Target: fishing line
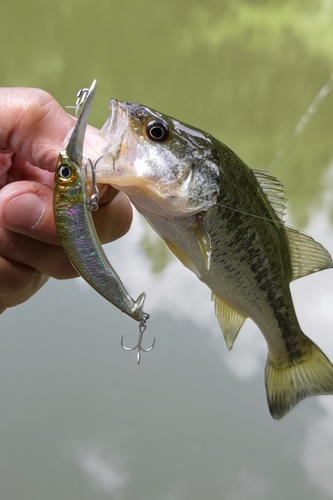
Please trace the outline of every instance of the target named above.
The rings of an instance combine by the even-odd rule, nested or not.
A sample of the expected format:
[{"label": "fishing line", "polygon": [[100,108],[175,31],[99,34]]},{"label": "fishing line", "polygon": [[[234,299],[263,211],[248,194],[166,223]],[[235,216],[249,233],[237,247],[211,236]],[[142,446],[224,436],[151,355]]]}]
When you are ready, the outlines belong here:
[{"label": "fishing line", "polygon": [[[303,116],[301,118],[297,124],[294,130],[291,134],[289,138],[276,154],[269,166],[268,170],[271,171],[284,156],[294,140],[296,136],[302,132],[313,116],[317,111],[320,105],[333,88],[333,73],[328,80],[315,97]],[[252,217],[263,220],[276,223],[285,226],[287,225],[283,222],[285,221],[271,219],[260,216],[242,211],[228,206],[217,203],[217,205],[235,212]]]},{"label": "fishing line", "polygon": [[257,215],[245,212],[219,203],[216,203],[216,206],[217,205],[235,212],[245,215],[255,218],[267,221],[272,222],[279,224],[283,226],[287,226],[286,225],[283,220],[275,220]]},{"label": "fishing line", "polygon": [[286,142],[279,150],[276,154],[269,166],[269,170],[273,169],[285,155],[288,150],[295,139],[295,137],[303,131],[313,116],[317,111],[320,105],[325,98],[333,88],[333,73],[326,83],[317,94],[305,113],[300,120]]},{"label": "fishing line", "polygon": [[[232,211],[255,218],[281,225],[283,227],[298,231],[297,229],[290,225],[285,223],[283,220],[275,220],[257,215],[245,212],[225,205],[218,203],[214,204],[217,205]],[[303,231],[300,233],[306,235],[308,234]],[[333,268],[333,264],[328,267]]]}]

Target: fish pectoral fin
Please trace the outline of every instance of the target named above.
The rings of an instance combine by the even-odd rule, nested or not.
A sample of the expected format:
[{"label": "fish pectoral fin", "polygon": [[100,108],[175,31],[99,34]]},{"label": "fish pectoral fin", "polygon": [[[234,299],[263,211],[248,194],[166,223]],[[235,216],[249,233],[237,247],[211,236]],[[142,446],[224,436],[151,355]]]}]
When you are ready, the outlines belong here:
[{"label": "fish pectoral fin", "polygon": [[304,335],[306,342],[299,355],[281,364],[274,363],[274,359],[268,356],[266,367],[266,386],[267,400],[270,412],[273,418],[279,419],[290,410],[301,400],[308,396],[333,394],[333,365],[319,348],[309,339]]},{"label": "fish pectoral fin", "polygon": [[193,272],[200,278],[200,274],[192,259],[184,252],[177,247],[177,245],[176,245],[167,239],[163,238],[165,242],[170,249],[180,261],[183,265]]},{"label": "fish pectoral fin", "polygon": [[229,305],[212,291],[212,299],[215,303],[215,313],[217,317],[228,349],[231,350],[239,332],[239,331],[247,317],[241,314]]},{"label": "fish pectoral fin", "polygon": [[202,222],[200,215],[196,216],[196,222],[191,228],[196,238],[203,258],[208,271],[210,269],[211,257],[211,240],[210,236],[207,232]]},{"label": "fish pectoral fin", "polygon": [[319,243],[309,236],[294,229],[289,227],[285,227],[287,235],[292,268],[292,280],[294,280],[312,273],[326,268],[332,264],[332,258],[326,249]]}]

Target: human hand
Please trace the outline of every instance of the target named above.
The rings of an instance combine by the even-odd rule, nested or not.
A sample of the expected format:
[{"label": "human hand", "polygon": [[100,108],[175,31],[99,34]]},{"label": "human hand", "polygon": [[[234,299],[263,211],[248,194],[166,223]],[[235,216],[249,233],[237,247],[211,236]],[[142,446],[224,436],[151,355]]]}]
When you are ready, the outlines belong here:
[{"label": "human hand", "polygon": [[[7,308],[24,302],[40,289],[50,276],[60,279],[72,278],[77,276],[59,242],[53,218],[53,192],[54,174],[59,152],[64,146],[69,137],[75,122],[73,117],[66,113],[52,96],[42,90],[25,88],[0,88],[0,314]],[[102,188],[98,211],[93,213],[96,228],[102,243],[113,241],[126,233],[130,226],[132,218],[132,209],[126,196],[109,186]],[[93,144],[97,138],[95,129],[88,126],[86,139]]]}]

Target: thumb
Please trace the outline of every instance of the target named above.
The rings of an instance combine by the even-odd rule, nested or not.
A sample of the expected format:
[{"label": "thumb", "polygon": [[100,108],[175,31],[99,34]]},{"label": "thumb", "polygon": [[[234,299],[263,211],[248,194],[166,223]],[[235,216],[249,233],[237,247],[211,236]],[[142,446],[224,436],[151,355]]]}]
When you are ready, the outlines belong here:
[{"label": "thumb", "polygon": [[54,171],[59,151],[64,145],[65,140],[69,137],[75,123],[75,119],[67,113],[53,97],[43,90],[30,88],[3,88],[0,92],[0,147],[3,152],[11,151],[32,164],[46,170]]}]

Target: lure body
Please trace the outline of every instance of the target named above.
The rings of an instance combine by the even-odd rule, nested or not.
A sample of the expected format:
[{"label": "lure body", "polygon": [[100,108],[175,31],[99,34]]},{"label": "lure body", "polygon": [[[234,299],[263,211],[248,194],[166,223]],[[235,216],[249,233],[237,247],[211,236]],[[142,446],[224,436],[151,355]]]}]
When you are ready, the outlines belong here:
[{"label": "lure body", "polygon": [[143,308],[145,293],[141,294],[136,301],[129,295],[120,278],[110,263],[102,247],[95,229],[91,212],[91,200],[87,190],[85,168],[82,164],[82,157],[83,141],[94,92],[94,81],[66,149],[60,152],[55,175],[54,202],[54,214],[57,231],[62,244],[73,266],[81,277],[105,298],[123,312],[138,321],[142,321],[144,315]]}]

